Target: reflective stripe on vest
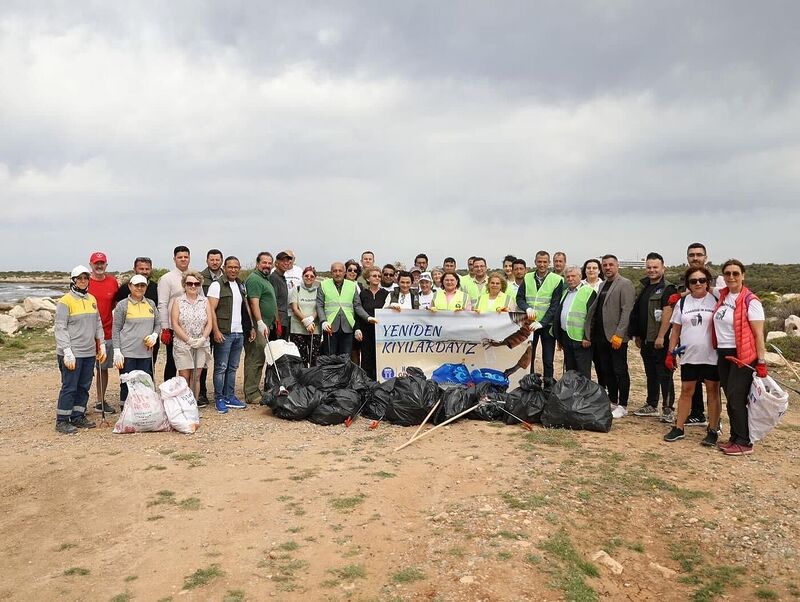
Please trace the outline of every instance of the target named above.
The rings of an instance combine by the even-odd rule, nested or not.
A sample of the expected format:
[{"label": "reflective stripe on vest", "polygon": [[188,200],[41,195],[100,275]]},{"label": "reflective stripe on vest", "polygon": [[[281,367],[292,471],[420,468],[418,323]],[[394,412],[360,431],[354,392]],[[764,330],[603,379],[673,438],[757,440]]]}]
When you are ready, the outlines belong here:
[{"label": "reflective stripe on vest", "polygon": [[534,309],[537,321],[542,319],[549,308],[553,293],[558,285],[564,279],[551,271],[543,280],[541,288],[537,287],[534,271],[525,275],[524,282],[526,287],[525,296],[528,306]]},{"label": "reflective stripe on vest", "polygon": [[465,292],[456,290],[450,302],[448,302],[445,292],[442,290],[437,290],[434,296],[433,305],[437,310],[449,310],[464,309],[466,305],[467,295]]},{"label": "reflective stripe on vest", "polygon": [[[594,291],[591,286],[585,285],[581,285],[578,289],[569,310],[567,314],[567,321],[566,332],[570,339],[579,342],[584,339],[584,331],[587,314],[588,305],[588,301]],[[562,295],[561,302],[564,300],[569,291],[565,291]],[[555,318],[560,320],[560,315]]]},{"label": "reflective stripe on vest", "polygon": [[[497,310],[498,307],[509,309],[512,299],[511,295],[501,293],[493,300],[490,299],[488,295],[481,295],[476,306],[478,312],[486,312],[490,310]],[[491,308],[490,303],[492,303]]]},{"label": "reflective stripe on vest", "polygon": [[357,291],[356,284],[352,281],[345,279],[342,284],[341,294],[337,289],[333,279],[330,278],[323,281],[321,285],[324,295],[324,309],[327,323],[332,325],[336,317],[341,310],[351,328],[355,325],[355,321],[353,303],[353,299]]}]

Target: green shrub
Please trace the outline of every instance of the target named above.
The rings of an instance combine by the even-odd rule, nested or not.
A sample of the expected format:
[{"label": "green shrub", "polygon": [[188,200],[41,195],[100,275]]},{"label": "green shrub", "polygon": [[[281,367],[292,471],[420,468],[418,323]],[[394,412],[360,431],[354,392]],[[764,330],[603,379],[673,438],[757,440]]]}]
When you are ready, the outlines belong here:
[{"label": "green shrub", "polygon": [[[791,361],[800,361],[800,336],[788,336],[769,342],[780,349],[784,356]],[[767,351],[772,351],[769,347]]]}]

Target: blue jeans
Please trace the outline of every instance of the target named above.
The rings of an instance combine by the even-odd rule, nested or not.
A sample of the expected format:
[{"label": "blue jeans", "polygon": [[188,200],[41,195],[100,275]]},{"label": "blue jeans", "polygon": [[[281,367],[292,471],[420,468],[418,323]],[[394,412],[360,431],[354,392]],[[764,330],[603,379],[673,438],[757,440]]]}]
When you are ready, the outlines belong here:
[{"label": "blue jeans", "polygon": [[58,366],[61,374],[62,383],[57,404],[57,421],[67,421],[73,418],[79,418],[85,415],[94,373],[95,363],[95,357],[76,358],[76,370],[68,370],[64,365],[63,356],[57,355]]},{"label": "blue jeans", "polygon": [[244,343],[244,335],[240,333],[225,334],[222,343],[214,343],[214,366],[213,379],[215,400],[227,399],[234,396],[235,388],[235,379]]},{"label": "blue jeans", "polygon": [[[145,372],[154,378],[152,370],[153,365],[153,361],[150,357],[146,358],[130,358],[126,357],[124,361],[124,365],[119,374],[125,374],[136,370],[140,370]],[[120,382],[120,398],[121,402],[127,401],[128,389],[127,384]]]}]

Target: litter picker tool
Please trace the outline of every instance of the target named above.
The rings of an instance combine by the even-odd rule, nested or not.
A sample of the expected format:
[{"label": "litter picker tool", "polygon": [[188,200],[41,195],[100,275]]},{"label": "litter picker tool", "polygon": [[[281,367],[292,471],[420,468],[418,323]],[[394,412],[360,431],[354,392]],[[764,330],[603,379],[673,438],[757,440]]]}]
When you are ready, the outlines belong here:
[{"label": "litter picker tool", "polygon": [[279,386],[279,390],[277,396],[281,397],[284,396],[288,396],[289,392],[283,385],[281,376],[279,371],[271,349],[269,340],[265,346],[265,348],[269,355],[270,361],[272,365],[275,370],[278,380]]},{"label": "litter picker tool", "polygon": [[[726,356],[726,360],[730,361],[734,364],[739,367],[743,367],[755,372],[755,368],[733,356]],[[773,376],[773,380],[783,387],[792,391],[800,395],[800,390],[789,385],[778,379]]]},{"label": "litter picker tool", "polygon": [[433,406],[430,411],[422,422],[418,427],[413,434],[410,439],[413,440],[438,408],[441,402],[440,398]]},{"label": "litter picker tool", "polygon": [[352,415],[347,417],[344,422],[345,426],[349,428],[355,418],[359,416],[361,412],[369,401],[367,398],[356,411]]},{"label": "litter picker tool", "polygon": [[440,428],[468,414],[476,409],[485,402],[478,402],[477,404],[449,419],[420,434],[415,438],[410,440],[394,449],[395,453],[400,450]]},{"label": "litter picker tool", "polygon": [[498,409],[499,409],[516,420],[520,422],[523,427],[524,428],[529,431],[533,431],[533,426],[528,422],[520,418],[499,405],[497,405]]},{"label": "litter picker tool", "polygon": [[781,357],[786,365],[794,374],[797,379],[800,380],[800,375],[795,369],[788,361],[785,357],[780,348],[773,344],[769,344]]},{"label": "litter picker tool", "polygon": [[102,377],[102,372],[100,362],[101,361],[97,360],[95,362],[98,381],[97,391],[98,395],[98,401],[101,407],[101,419],[100,426],[110,427],[110,424],[107,419],[106,414],[106,407],[104,391],[105,387],[101,381]]}]

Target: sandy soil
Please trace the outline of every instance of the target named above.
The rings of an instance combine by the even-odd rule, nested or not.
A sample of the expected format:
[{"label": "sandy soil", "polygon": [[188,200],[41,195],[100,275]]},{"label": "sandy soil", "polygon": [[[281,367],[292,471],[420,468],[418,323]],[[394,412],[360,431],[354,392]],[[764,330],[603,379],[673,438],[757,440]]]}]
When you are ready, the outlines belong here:
[{"label": "sandy soil", "polygon": [[[474,421],[460,422],[393,454],[392,449],[410,436],[412,430],[384,424],[372,431],[363,419],[346,428],[280,421],[260,406],[222,416],[205,408],[201,428],[193,437],[172,432],[117,436],[104,427],[66,438],[52,431],[58,376],[51,362],[18,361],[0,367],[0,547],[3,559],[0,599],[25,600],[415,600],[660,600],[711,599],[723,592],[727,599],[791,599],[800,596],[798,507],[800,422],[792,407],[782,423],[750,457],[730,458],[699,445],[704,429],[690,429],[686,440],[670,445],[660,441],[667,428],[654,419],[630,417],[617,421],[609,434],[524,429]],[[638,356],[630,355],[635,378],[631,406],[641,403],[643,392]],[[590,558],[601,548],[622,565],[621,575]],[[114,375],[108,399],[118,406]]]}]

